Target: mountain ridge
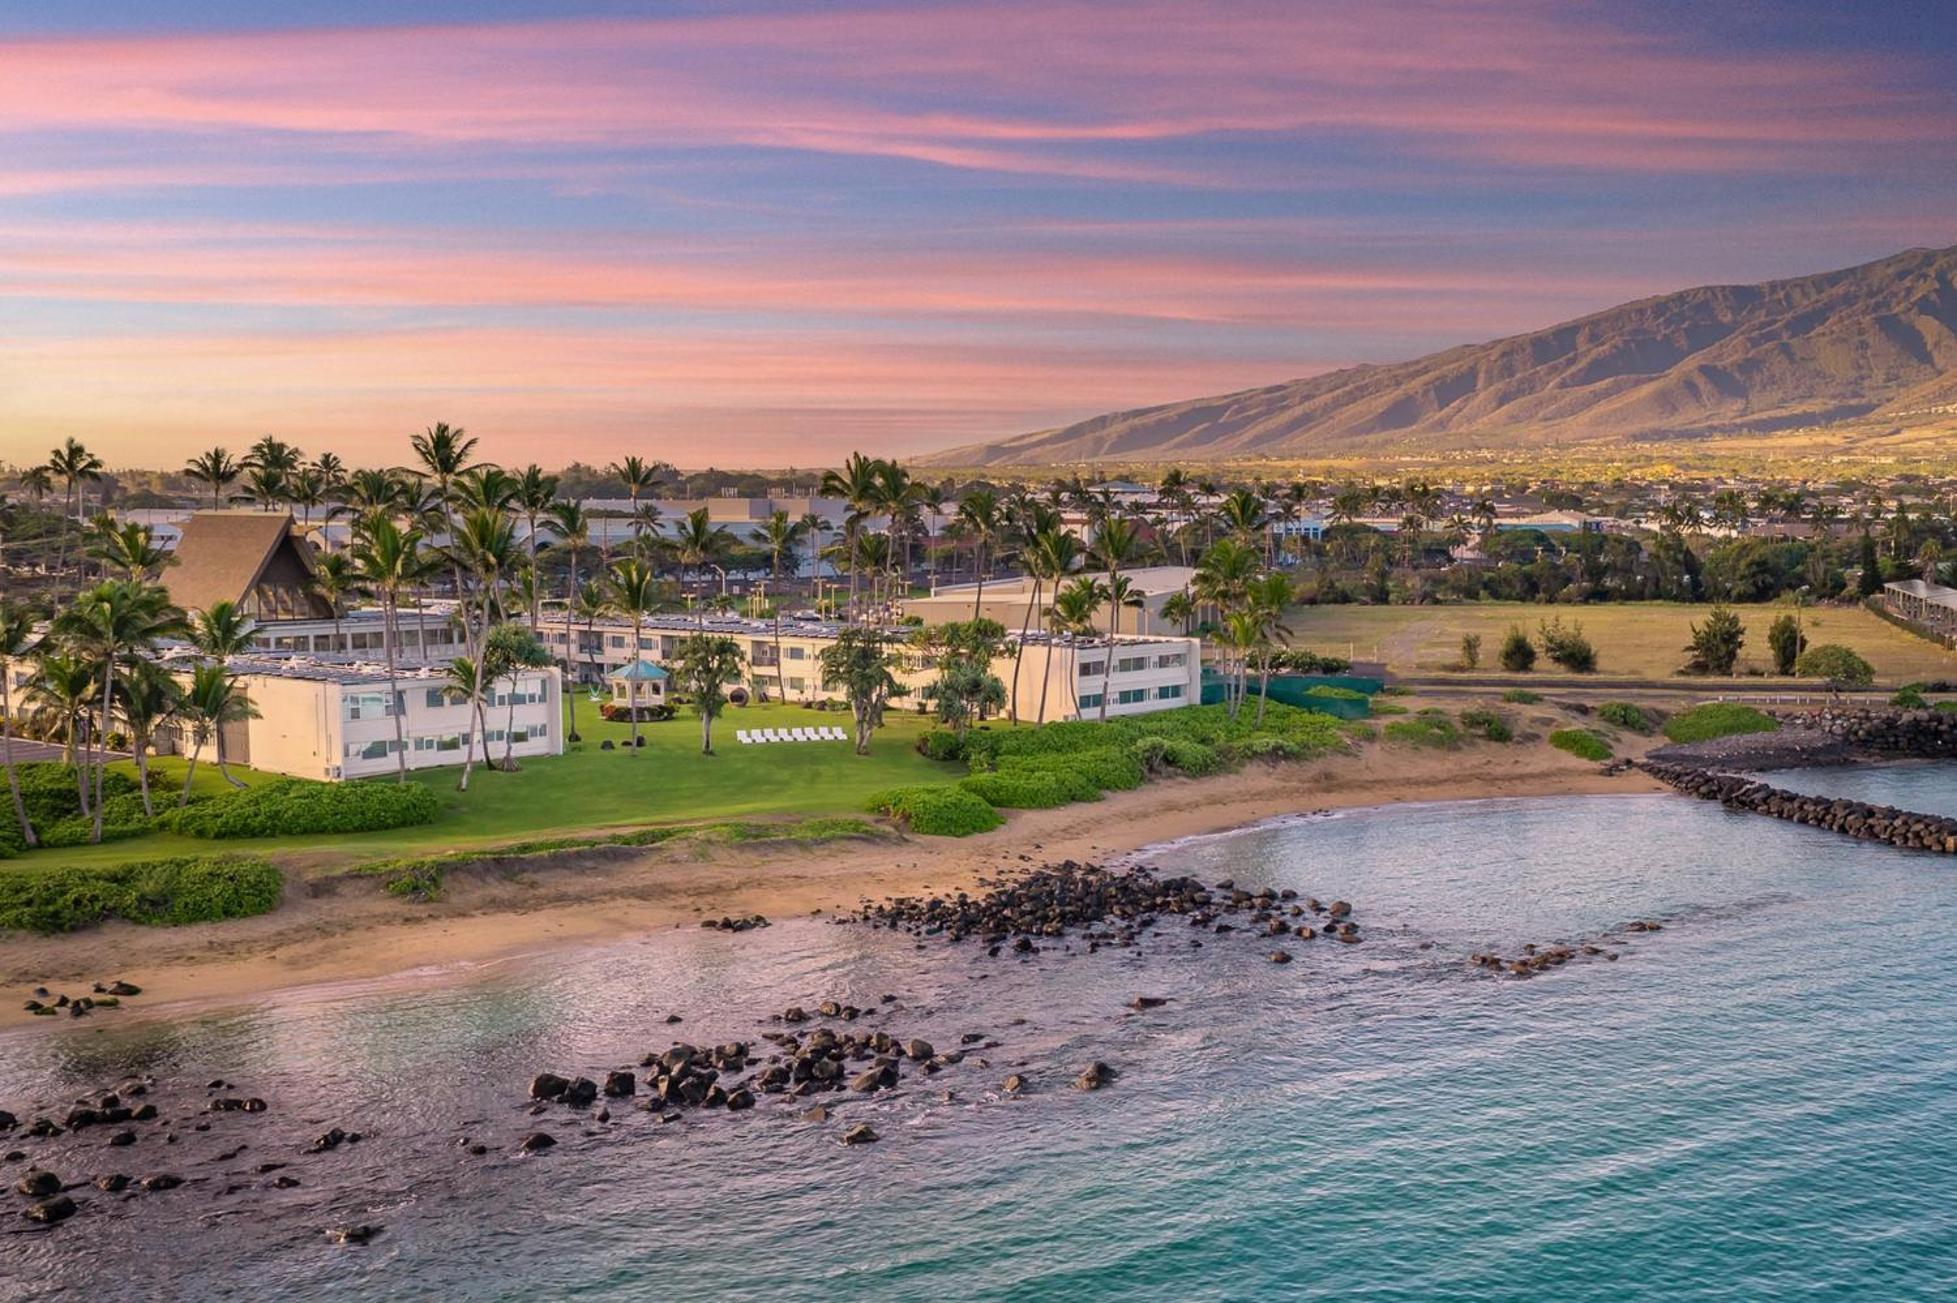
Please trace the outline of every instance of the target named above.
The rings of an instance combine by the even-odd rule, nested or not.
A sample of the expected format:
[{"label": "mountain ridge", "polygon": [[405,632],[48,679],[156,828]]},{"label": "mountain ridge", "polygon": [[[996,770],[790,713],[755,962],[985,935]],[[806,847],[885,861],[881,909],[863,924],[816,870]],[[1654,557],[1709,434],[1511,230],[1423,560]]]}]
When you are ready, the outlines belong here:
[{"label": "mountain ridge", "polygon": [[1086,462],[1332,456],[1699,438],[1725,432],[1762,433],[1957,401],[1957,246],[1908,250],[1854,267],[1750,285],[1703,286],[1639,299],[1549,327],[1395,363],[1370,363],[1232,393],[1109,413],[1063,427],[952,449],[921,459],[927,465],[975,467]]}]

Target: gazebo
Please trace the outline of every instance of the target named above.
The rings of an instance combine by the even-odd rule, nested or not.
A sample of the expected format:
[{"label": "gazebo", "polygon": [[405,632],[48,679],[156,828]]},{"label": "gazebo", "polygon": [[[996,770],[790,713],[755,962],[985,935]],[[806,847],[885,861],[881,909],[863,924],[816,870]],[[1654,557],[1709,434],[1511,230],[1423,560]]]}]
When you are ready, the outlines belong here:
[{"label": "gazebo", "polygon": [[647,660],[639,659],[608,672],[605,677],[611,692],[611,703],[620,713],[645,710],[667,705],[668,671]]}]

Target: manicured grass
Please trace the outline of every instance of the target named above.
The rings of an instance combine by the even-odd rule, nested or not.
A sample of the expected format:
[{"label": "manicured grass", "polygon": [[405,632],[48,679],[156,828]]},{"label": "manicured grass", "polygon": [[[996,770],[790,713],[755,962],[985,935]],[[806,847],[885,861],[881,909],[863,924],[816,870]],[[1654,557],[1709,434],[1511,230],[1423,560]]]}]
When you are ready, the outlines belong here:
[{"label": "manicured grass", "polygon": [[[301,868],[341,866],[356,861],[439,851],[480,849],[512,842],[673,822],[778,815],[859,815],[869,795],[894,787],[953,782],[967,773],[964,765],[925,760],[913,747],[931,721],[908,712],[891,712],[868,757],[857,757],[848,742],[740,745],[735,729],[836,725],[848,730],[848,714],[770,704],[729,710],[716,725],[714,756],[699,754],[699,721],[684,707],[676,720],[639,726],[647,744],[635,754],[626,748],[630,726],[601,721],[588,702],[577,703],[581,741],[560,757],[521,760],[521,771],[509,775],[477,767],[468,793],[456,792],[460,766],[410,773],[410,781],[426,786],[442,799],[442,816],[428,825],[341,836],[274,837],[233,842],[227,845]],[[157,833],[112,844],[37,851],[11,864],[105,864],[166,856],[209,855],[212,843],[176,834]],[[180,761],[166,760],[151,765],[161,802],[173,799],[183,772]],[[197,769],[196,788],[210,793],[227,789],[208,760]],[[234,766],[234,773],[250,782],[266,778]],[[604,752],[599,745],[609,737],[619,749]]]},{"label": "manicured grass", "polygon": [[1752,707],[1734,703],[1705,703],[1675,715],[1664,724],[1663,733],[1671,741],[1677,743],[1695,743],[1729,735],[1777,731],[1781,725],[1777,720]]},{"label": "manicured grass", "polygon": [[[1598,651],[1600,675],[1675,679],[1693,623],[1703,621],[1711,606],[1667,603],[1626,603],[1551,607],[1524,603],[1465,603],[1424,606],[1312,606],[1291,611],[1292,645],[1313,651],[1384,662],[1399,672],[1440,673],[1457,661],[1463,635],[1480,634],[1486,649],[1497,647],[1510,625],[1520,625],[1533,639],[1539,623],[1560,614],[1566,623],[1579,620]],[[1850,647],[1875,665],[1880,682],[1957,678],[1957,655],[1891,626],[1859,606],[1808,608],[1803,616],[1810,644],[1833,642]],[[1771,657],[1765,636],[1772,621],[1791,608],[1771,605],[1735,605],[1747,633],[1739,669],[1771,669]],[[1501,672],[1487,651],[1479,674]],[[1537,675],[1558,672],[1540,660]]]}]

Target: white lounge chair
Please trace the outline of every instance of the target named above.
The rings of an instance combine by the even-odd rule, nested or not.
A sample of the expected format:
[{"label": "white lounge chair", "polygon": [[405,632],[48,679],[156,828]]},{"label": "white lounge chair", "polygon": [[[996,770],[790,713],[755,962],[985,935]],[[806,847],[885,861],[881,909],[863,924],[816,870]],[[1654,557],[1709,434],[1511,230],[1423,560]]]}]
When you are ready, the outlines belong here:
[{"label": "white lounge chair", "polygon": [[778,731],[773,729],[762,730],[762,737],[765,742],[771,743],[781,741],[782,739]]},{"label": "white lounge chair", "polygon": [[808,729],[804,727],[798,727],[793,730],[793,740],[800,742],[811,740]]},{"label": "white lounge chair", "polygon": [[844,731],[840,727],[832,726],[826,726],[826,732],[829,740],[836,741],[848,741],[847,736]]},{"label": "white lounge chair", "polygon": [[737,730],[736,736],[739,743],[745,745],[752,744],[754,740],[747,730]]}]

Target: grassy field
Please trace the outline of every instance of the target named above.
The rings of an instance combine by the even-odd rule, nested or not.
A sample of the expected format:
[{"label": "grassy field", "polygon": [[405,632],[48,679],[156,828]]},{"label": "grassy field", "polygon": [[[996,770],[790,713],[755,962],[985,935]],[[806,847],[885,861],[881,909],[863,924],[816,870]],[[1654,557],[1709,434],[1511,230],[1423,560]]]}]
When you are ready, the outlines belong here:
[{"label": "grassy field", "polygon": [[[674,721],[640,726],[647,743],[636,755],[625,748],[630,726],[603,722],[581,702],[578,722],[583,741],[561,757],[524,760],[513,775],[477,768],[467,794],[455,791],[459,767],[410,774],[443,797],[445,815],[432,825],[335,837],[302,837],[213,842],[162,832],[104,845],[37,851],[11,864],[100,864],[132,859],[229,851],[267,854],[289,867],[331,867],[379,857],[487,847],[519,840],[660,823],[775,815],[859,813],[867,795],[890,786],[955,780],[966,767],[927,761],[913,747],[929,722],[913,713],[892,712],[872,743],[872,755],[859,758],[847,742],[740,746],[735,729],[831,724],[848,729],[847,713],[815,713],[796,706],[764,705],[729,710],[716,727],[714,756],[699,754],[699,722],[684,709]],[[158,792],[174,794],[183,774],[182,762],[167,758],[151,764]],[[196,788],[211,793],[225,788],[208,760],[197,769]],[[621,749],[603,752],[599,744],[608,737]],[[264,777],[233,768],[244,779]]]},{"label": "grassy field", "polygon": [[[1439,672],[1455,664],[1463,634],[1478,633],[1482,639],[1480,673],[1500,673],[1496,652],[1509,626],[1519,625],[1534,638],[1539,623],[1560,614],[1566,624],[1577,620],[1598,650],[1600,674],[1670,678],[1683,663],[1691,624],[1704,620],[1709,606],[1665,603],[1553,606],[1519,603],[1468,603],[1426,606],[1317,606],[1295,609],[1288,618],[1295,646],[1365,660],[1381,660],[1398,672]],[[1833,642],[1847,645],[1868,659],[1884,684],[1957,677],[1957,656],[1888,624],[1860,607],[1808,608],[1803,615],[1810,643]],[[1790,608],[1767,605],[1735,606],[1747,631],[1739,669],[1764,669],[1772,664],[1765,636],[1772,621]],[[1539,659],[1538,674],[1556,669]]]}]

